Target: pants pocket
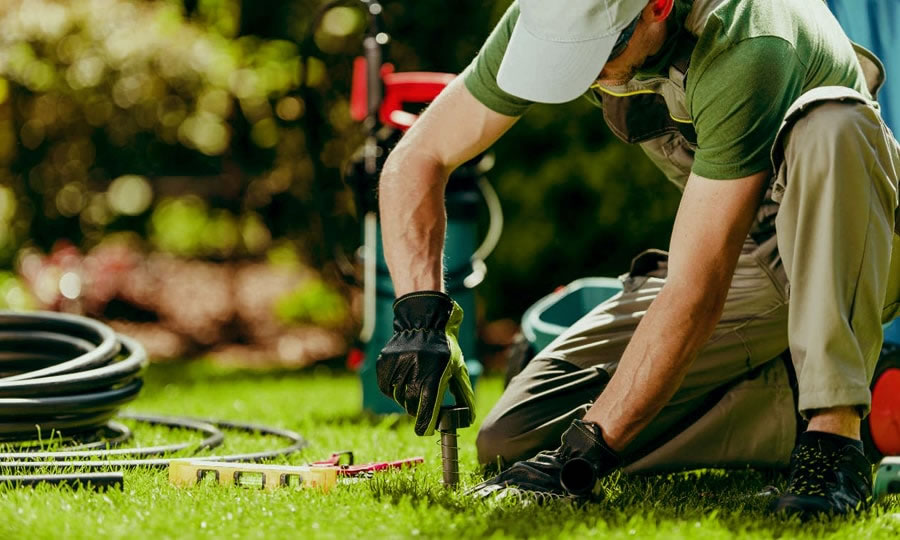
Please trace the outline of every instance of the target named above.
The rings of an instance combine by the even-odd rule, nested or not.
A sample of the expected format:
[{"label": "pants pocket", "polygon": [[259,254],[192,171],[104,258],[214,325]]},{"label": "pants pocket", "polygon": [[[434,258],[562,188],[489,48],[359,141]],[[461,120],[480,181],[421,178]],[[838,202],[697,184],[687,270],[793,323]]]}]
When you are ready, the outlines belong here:
[{"label": "pants pocket", "polygon": [[631,293],[637,291],[646,283],[649,278],[665,279],[667,275],[668,252],[657,249],[649,249],[642,252],[633,259],[631,264],[630,271],[622,276],[623,288],[626,293]]}]

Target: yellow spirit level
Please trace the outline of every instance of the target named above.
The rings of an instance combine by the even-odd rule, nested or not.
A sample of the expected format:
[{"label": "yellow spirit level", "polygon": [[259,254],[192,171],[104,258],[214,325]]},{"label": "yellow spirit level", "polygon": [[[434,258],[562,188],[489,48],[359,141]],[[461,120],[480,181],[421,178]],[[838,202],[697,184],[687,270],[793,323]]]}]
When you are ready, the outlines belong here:
[{"label": "yellow spirit level", "polygon": [[302,466],[268,465],[249,463],[228,463],[216,461],[194,460],[173,460],[169,466],[169,483],[181,487],[189,487],[205,481],[213,481],[219,485],[271,490],[282,487],[307,488],[317,488],[327,491],[336,484],[339,467],[319,466]]}]

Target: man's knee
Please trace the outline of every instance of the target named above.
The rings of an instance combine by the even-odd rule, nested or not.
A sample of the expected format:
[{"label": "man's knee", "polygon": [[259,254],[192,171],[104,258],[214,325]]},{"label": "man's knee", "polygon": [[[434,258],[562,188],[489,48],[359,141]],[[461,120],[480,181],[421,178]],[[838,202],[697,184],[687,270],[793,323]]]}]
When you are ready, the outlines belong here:
[{"label": "man's knee", "polygon": [[539,451],[558,447],[562,433],[574,418],[580,418],[602,390],[609,378],[607,371],[598,367],[582,368],[542,352],[528,363],[524,370],[512,380],[498,402],[484,419],[476,440],[479,461],[483,464],[493,464],[500,460],[502,464],[510,464],[516,461],[533,457]]},{"label": "man's knee", "polygon": [[517,460],[524,450],[521,445],[514,442],[522,433],[516,433],[515,427],[509,419],[500,418],[494,419],[488,417],[480,428],[476,438],[476,446],[479,463],[486,465],[499,464],[501,468]]},{"label": "man's knee", "polygon": [[[521,460],[530,458],[540,451],[554,448],[559,445],[560,436],[571,420],[570,414],[559,418],[535,419],[514,410],[506,410],[498,415],[488,414],[479,430],[476,440],[477,455],[480,463],[484,465],[492,465],[497,464],[502,468]],[[573,411],[573,415],[582,416],[583,412]]]}]

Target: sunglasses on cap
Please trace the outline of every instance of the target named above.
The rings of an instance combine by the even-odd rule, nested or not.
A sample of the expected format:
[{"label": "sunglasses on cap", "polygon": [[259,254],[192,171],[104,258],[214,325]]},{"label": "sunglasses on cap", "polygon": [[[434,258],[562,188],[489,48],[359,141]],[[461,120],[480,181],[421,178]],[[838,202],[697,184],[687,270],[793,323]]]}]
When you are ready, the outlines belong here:
[{"label": "sunglasses on cap", "polygon": [[642,13],[641,13],[623,30],[614,45],[607,60],[608,61],[620,56],[626,48],[629,41],[632,36],[641,17]]}]

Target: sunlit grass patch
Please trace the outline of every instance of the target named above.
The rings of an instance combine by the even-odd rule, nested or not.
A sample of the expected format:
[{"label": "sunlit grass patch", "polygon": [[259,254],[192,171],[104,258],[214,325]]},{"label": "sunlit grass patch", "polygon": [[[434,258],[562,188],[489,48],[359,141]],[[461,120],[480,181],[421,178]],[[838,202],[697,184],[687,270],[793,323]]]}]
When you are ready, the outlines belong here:
[{"label": "sunlit grass patch", "polygon": [[[410,421],[398,416],[376,417],[360,413],[361,396],[355,376],[319,371],[252,372],[218,368],[199,362],[179,365],[154,366],[148,374],[146,388],[131,409],[142,412],[220,418],[266,424],[298,431],[310,442],[306,450],[277,462],[295,465],[325,458],[333,451],[353,450],[358,463],[422,455],[426,463],[414,469],[388,473],[368,480],[340,485],[329,493],[308,489],[263,490],[202,485],[186,490],[169,485],[164,471],[138,470],[125,472],[125,489],[98,493],[64,487],[0,488],[0,538],[412,538],[771,538],[893,538],[900,534],[900,500],[886,499],[858,517],[804,523],[767,515],[768,496],[760,495],[768,485],[784,486],[784,475],[755,471],[703,471],[669,475],[631,476],[615,474],[604,480],[599,500],[587,505],[561,501],[523,504],[515,499],[482,502],[441,486],[440,449],[436,438],[416,438]],[[195,433],[127,422],[141,446],[199,439]],[[254,435],[227,432],[225,443],[213,453],[247,452],[276,448],[284,442]],[[482,479],[474,451],[475,426],[460,432],[463,487],[471,486]],[[478,387],[479,419],[502,392],[500,380],[487,377]]]}]

